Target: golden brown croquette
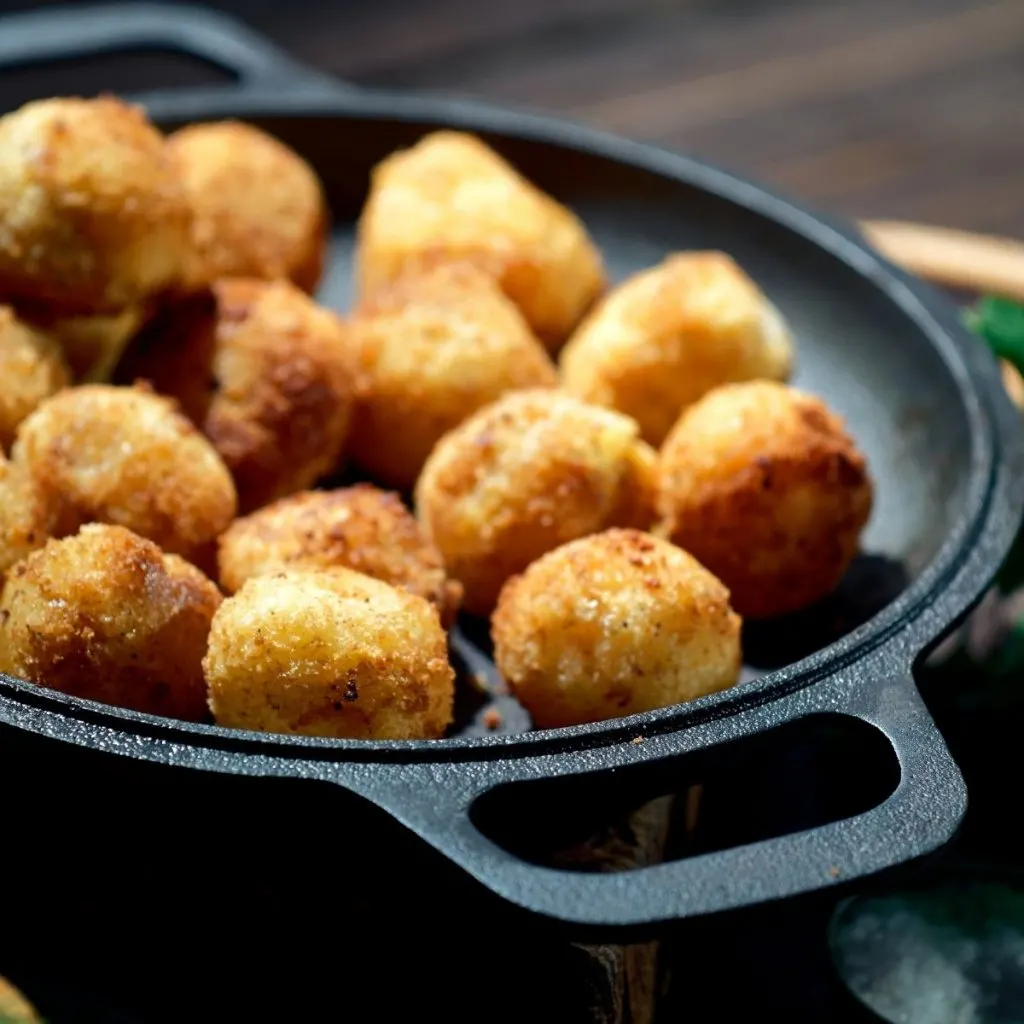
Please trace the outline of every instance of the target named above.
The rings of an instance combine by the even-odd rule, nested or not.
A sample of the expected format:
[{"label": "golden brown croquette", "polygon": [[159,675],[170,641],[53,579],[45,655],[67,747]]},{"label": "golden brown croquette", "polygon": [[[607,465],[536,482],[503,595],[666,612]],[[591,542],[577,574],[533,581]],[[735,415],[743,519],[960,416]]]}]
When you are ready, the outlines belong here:
[{"label": "golden brown croquette", "polygon": [[494,277],[523,314],[533,331],[553,351],[563,342],[606,285],[601,257],[580,220],[569,210],[535,187],[477,137],[452,131],[440,131],[427,135],[411,148],[393,153],[373,169],[370,193],[358,225],[357,288],[363,298],[395,278],[411,263],[471,261]]},{"label": "golden brown croquette", "polygon": [[463,584],[465,607],[476,614],[489,614],[505,581],[541,555],[567,541],[617,525],[647,527],[653,515],[655,454],[640,438],[636,422],[616,412],[592,406],[557,391],[536,389],[511,393],[479,411],[440,440],[429,457],[416,487],[416,512],[443,556],[449,574]]},{"label": "golden brown croquette", "polygon": [[504,586],[492,623],[496,666],[539,728],[558,727],[624,716],[693,699],[735,685],[741,667],[740,618],[731,610],[727,588],[687,553],[669,543],[636,530],[613,529],[568,543],[545,555]]},{"label": "golden brown croquette", "polygon": [[44,400],[70,384],[70,373],[59,344],[52,336],[31,326],[18,318],[11,307],[0,305],[0,450],[9,451],[19,424]]},{"label": "golden brown croquette", "polygon": [[106,385],[86,385],[65,390],[42,403],[21,425],[12,458],[29,472],[49,505],[79,521],[119,524],[160,545],[166,551],[191,557],[222,532],[236,515],[236,496],[230,474],[217,452],[170,400],[143,387],[123,388]]},{"label": "golden brown croquette", "polygon": [[211,620],[221,600],[220,592],[197,568],[177,556],[164,554],[156,545],[121,527],[96,524],[84,526],[76,536],[50,542],[10,569],[0,593],[0,669],[9,674],[69,694],[117,706],[185,720],[201,720],[206,715],[206,694],[202,666]]},{"label": "golden brown croquette", "polygon": [[484,272],[465,262],[406,272],[393,284],[377,291],[356,312],[350,323],[363,386],[353,425],[350,454],[375,480],[409,491],[436,441],[478,409],[514,389],[557,386],[557,374],[552,361],[515,306]]},{"label": "golden brown croquette", "polygon": [[454,673],[447,659],[447,639],[434,607],[422,598],[351,570],[335,569],[329,572],[294,572],[251,577],[234,596],[226,599],[215,616],[204,666],[209,689],[209,703],[218,724],[243,729],[360,739],[408,739],[441,737],[453,717]]},{"label": "golden brown croquette", "polygon": [[634,275],[613,290],[583,322],[560,355],[565,390],[586,401],[616,409],[636,418],[648,443],[659,446],[683,409],[720,384],[758,378],[786,379],[792,364],[792,347],[789,332],[778,310],[730,257],[720,252],[688,252],[671,255],[658,265]]},{"label": "golden brown croquette", "polygon": [[172,305],[138,337],[119,369],[118,380],[148,379],[158,392],[176,397],[185,412],[208,437],[233,474],[243,514],[308,486],[337,467],[348,432],[355,390],[354,361],[346,327],[337,315],[316,303],[290,283],[223,278],[207,294]]},{"label": "golden brown croquette", "polygon": [[339,567],[354,570],[419,595],[437,607],[444,623],[449,625],[458,609],[462,586],[447,579],[441,555],[397,494],[380,490],[366,483],[336,490],[304,492],[285,498],[234,522],[220,538],[218,559],[220,583],[228,593],[235,593],[250,577],[296,569],[327,571]]},{"label": "golden brown croquette", "polygon": [[327,241],[328,214],[322,188],[314,171],[299,155],[278,140],[253,126],[235,121],[189,125],[168,136],[167,149],[184,186],[193,212],[191,237],[192,251],[187,267],[185,287],[189,290],[204,288],[225,277],[247,277],[267,280],[288,279],[306,292],[312,292],[320,280]]},{"label": "golden brown croquette", "polygon": [[730,385],[714,390],[687,411],[666,440],[660,455],[659,533],[686,549],[729,587],[737,612],[753,618],[763,618],[801,609],[829,593],[838,584],[857,551],[860,536],[872,508],[872,488],[864,458],[839,419],[820,399],[779,383],[761,381]]},{"label": "golden brown croquette", "polygon": [[191,214],[185,191],[165,147],[165,141],[139,108],[109,96],[94,99],[56,98],[31,102],[0,119],[0,300],[50,305],[66,313],[117,312],[179,282],[188,252]]}]

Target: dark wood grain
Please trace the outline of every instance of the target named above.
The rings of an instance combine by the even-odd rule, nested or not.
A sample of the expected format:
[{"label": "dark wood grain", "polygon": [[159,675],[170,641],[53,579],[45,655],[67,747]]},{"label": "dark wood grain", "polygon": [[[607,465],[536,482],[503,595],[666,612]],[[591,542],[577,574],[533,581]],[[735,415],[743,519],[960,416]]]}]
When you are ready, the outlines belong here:
[{"label": "dark wood grain", "polygon": [[[442,91],[545,109],[634,137],[689,151],[764,181],[826,209],[853,217],[911,219],[1024,237],[1024,0],[517,0],[503,5],[473,0],[290,0],[222,0],[214,5],[244,18],[297,55],[344,78],[366,85]],[[0,12],[28,5],[0,0]]]},{"label": "dark wood grain", "polygon": [[365,85],[442,90],[550,110],[627,135],[690,151],[775,185],[822,207],[853,217],[896,217],[1024,236],[1024,0],[523,0],[494,6],[473,0],[379,0],[371,4],[317,0],[285,4],[224,2],[307,60]]}]

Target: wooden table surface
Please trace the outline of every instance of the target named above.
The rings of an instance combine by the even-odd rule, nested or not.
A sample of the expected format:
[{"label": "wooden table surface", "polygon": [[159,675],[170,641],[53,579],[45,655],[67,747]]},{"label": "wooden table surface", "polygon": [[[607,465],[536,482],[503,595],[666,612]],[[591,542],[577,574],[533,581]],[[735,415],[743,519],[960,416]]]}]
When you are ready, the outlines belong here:
[{"label": "wooden table surface", "polygon": [[299,56],[359,83],[470,94],[557,112],[619,133],[691,152],[769,183],[819,206],[851,216],[903,218],[1024,237],[1024,0],[516,0],[494,5],[475,0],[290,0],[233,0],[220,6],[237,10]]},{"label": "wooden table surface", "polygon": [[[688,151],[771,184],[822,208],[856,217],[902,218],[1024,237],[1024,0],[512,0],[495,4],[469,0],[216,0],[213,5],[240,16],[309,62],[361,84],[436,90],[545,109],[633,137]],[[0,0],[0,12],[28,6],[26,0]]]}]

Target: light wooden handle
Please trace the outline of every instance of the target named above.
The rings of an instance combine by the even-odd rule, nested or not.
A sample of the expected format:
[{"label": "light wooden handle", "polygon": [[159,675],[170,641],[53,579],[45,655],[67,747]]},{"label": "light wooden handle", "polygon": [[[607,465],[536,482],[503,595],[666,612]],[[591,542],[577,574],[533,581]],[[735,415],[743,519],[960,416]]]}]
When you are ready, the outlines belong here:
[{"label": "light wooden handle", "polygon": [[[861,229],[871,243],[893,262],[914,274],[944,286],[997,295],[1024,302],[1024,244],[1011,239],[977,234],[950,229],[897,221],[869,221],[861,223]],[[1024,377],[1007,361],[1001,360],[1003,384],[1018,408],[1024,409]]]},{"label": "light wooden handle", "polygon": [[866,221],[860,225],[868,240],[892,261],[910,272],[940,285],[1002,296],[1024,302],[1024,243],[1012,239],[978,234],[940,227],[897,221]]}]

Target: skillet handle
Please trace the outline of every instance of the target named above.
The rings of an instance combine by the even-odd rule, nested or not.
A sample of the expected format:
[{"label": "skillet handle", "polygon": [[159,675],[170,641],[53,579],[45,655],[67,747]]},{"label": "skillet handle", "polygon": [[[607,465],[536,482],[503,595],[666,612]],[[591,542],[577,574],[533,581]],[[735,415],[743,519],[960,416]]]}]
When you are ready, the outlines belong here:
[{"label": "skillet handle", "polygon": [[496,845],[473,825],[472,804],[493,786],[567,770],[554,758],[550,764],[504,763],[512,778],[495,780],[488,765],[437,765],[416,785],[406,766],[399,787],[384,772],[355,786],[498,895],[529,911],[586,929],[640,929],[665,922],[711,914],[801,894],[875,873],[933,852],[953,837],[966,810],[966,792],[962,777],[921,700],[909,669],[879,683],[852,672],[846,681],[824,681],[749,713],[602,751],[594,752],[594,761],[605,769],[611,753],[623,768],[632,760],[677,755],[819,712],[847,713],[875,725],[888,737],[897,755],[901,776],[897,788],[882,804],[860,815],[803,832],[617,874],[580,873],[530,864]]},{"label": "skillet handle", "polygon": [[281,90],[351,92],[357,88],[299,62],[258,33],[227,15],[199,6],[140,2],[100,4],[82,7],[58,7],[0,17],[0,71],[58,60],[84,58],[141,50],[176,52],[205,61],[233,75],[238,83],[233,87],[245,91],[258,88]]}]

